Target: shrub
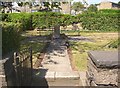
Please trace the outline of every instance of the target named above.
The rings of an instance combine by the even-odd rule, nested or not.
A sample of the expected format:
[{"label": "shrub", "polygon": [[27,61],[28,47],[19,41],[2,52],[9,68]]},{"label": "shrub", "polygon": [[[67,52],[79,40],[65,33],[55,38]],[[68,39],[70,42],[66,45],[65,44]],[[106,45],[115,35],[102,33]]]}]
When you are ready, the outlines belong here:
[{"label": "shrub", "polygon": [[2,27],[2,49],[3,55],[7,54],[7,53],[16,49],[20,46],[20,35],[18,34],[20,34],[19,31],[20,30],[15,30],[19,28],[19,25],[18,25],[14,23],[9,23],[4,22],[0,23],[0,24]]},{"label": "shrub", "polygon": [[7,21],[8,15],[9,14],[3,13],[0,14],[1,16],[1,21]]}]

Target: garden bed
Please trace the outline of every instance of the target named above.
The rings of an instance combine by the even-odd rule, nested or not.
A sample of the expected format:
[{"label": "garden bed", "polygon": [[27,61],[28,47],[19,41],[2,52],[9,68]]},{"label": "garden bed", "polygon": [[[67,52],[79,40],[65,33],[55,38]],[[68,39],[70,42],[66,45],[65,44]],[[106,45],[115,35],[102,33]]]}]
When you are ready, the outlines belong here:
[{"label": "garden bed", "polygon": [[36,69],[40,67],[42,67],[41,61],[42,62],[46,52],[47,47],[48,49],[49,43],[50,42],[46,43],[44,47],[41,51],[40,53],[37,57],[37,59],[33,66],[33,68],[37,68]]},{"label": "garden bed", "polygon": [[77,71],[78,70],[75,65],[75,63],[73,59],[74,59],[72,55],[72,51],[71,48],[68,48],[67,50],[69,57],[72,69],[72,70]]}]

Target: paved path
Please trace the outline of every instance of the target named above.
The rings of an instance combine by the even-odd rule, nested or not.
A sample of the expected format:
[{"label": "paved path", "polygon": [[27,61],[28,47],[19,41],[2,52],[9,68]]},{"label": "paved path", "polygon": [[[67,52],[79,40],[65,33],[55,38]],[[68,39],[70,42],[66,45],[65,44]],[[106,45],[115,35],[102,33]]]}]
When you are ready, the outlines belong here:
[{"label": "paved path", "polygon": [[61,44],[65,44],[63,43],[60,44],[62,45],[58,44],[58,41],[56,41],[57,43],[51,43],[49,49],[48,47],[47,52],[44,59],[42,63],[43,67],[44,68],[48,68],[49,71],[64,72],[68,71],[71,72],[72,70],[71,65],[70,67],[70,62],[66,47],[67,46],[65,46]]},{"label": "paved path", "polygon": [[[39,71],[35,72],[34,74],[34,78],[40,81],[36,81],[36,84],[34,81],[34,85],[43,85],[47,84],[49,86],[81,86],[80,75],[79,77],[79,72],[75,71],[73,71],[71,67],[69,58],[66,46],[65,45],[65,41],[63,41],[59,39],[60,40],[55,40],[52,42],[51,42],[49,47],[48,48],[44,58],[42,62],[42,66]],[[43,82],[44,80],[44,84]]]}]

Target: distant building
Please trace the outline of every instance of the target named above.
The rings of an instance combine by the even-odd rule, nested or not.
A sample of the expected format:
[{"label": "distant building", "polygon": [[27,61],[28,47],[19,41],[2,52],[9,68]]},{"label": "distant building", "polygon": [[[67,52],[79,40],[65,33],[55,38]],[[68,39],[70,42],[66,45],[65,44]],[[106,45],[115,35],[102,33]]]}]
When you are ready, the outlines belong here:
[{"label": "distant building", "polygon": [[106,1],[107,2],[102,2],[97,6],[98,8],[98,10],[105,9],[120,9],[120,5],[117,4],[117,3]]},{"label": "distant building", "polygon": [[67,2],[65,3],[61,3],[61,7],[60,5],[61,9],[60,12],[64,14],[71,14],[71,2]]},{"label": "distant building", "polygon": [[62,9],[57,8],[53,8],[52,11],[55,12],[59,12],[63,14],[71,14],[71,2],[60,2],[60,6],[58,6]]},{"label": "distant building", "polygon": [[[16,2],[11,2],[12,6],[11,4],[11,9],[12,13],[16,13],[25,12],[34,12],[46,10],[45,9],[44,5],[43,7],[43,2],[39,2],[39,5],[38,6],[34,6],[31,8],[30,9],[29,5],[21,6],[23,7],[19,6],[18,5]],[[63,2],[65,3],[61,2],[60,7],[62,9],[57,8],[53,8],[52,11],[55,12],[60,12],[64,14],[71,14],[71,2]],[[9,8],[5,8],[5,13],[9,12],[10,11]],[[4,2],[5,4],[6,6],[8,2]],[[1,11],[4,10],[3,8]],[[2,5],[2,2],[1,3]],[[38,3],[37,2],[37,4],[38,4]]]}]

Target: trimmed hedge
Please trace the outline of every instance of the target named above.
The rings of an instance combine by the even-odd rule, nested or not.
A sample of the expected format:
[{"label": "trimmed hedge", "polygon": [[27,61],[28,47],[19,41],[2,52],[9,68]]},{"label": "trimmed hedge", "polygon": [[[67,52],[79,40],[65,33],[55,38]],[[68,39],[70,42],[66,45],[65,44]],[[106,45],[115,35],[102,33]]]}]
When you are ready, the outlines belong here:
[{"label": "trimmed hedge", "polygon": [[32,24],[31,23],[32,19],[31,18],[31,14],[27,13],[10,13],[6,14],[2,14],[2,21],[9,22],[18,23],[22,24],[21,25],[22,30],[27,30],[32,29]]},{"label": "trimmed hedge", "polygon": [[66,26],[74,23],[78,23],[81,22],[82,24],[83,29],[91,30],[95,31],[93,30],[106,31],[118,31],[120,23],[119,18],[120,14],[119,13],[120,10],[100,10],[99,12],[93,13],[86,13],[80,14],[76,16],[72,16],[67,14],[63,14],[52,12],[43,12],[27,13],[15,13],[3,14],[2,19],[2,21],[18,23],[21,23],[21,26],[22,30],[27,30],[36,28],[40,28],[41,29],[53,27],[57,24],[62,26]]},{"label": "trimmed hedge", "polygon": [[120,23],[119,18],[119,13],[112,13],[114,14],[110,13],[112,14],[108,13],[104,13],[98,12],[96,13],[87,13],[78,15],[79,21],[80,22],[82,22],[83,29],[92,30],[107,31],[118,31]]},{"label": "trimmed hedge", "polygon": [[119,15],[120,11],[120,10],[107,9],[102,9],[104,10],[99,10],[99,12],[106,13],[111,13],[109,14],[118,13]]},{"label": "trimmed hedge", "polygon": [[7,22],[9,23],[3,22],[0,23],[0,24],[2,27],[2,54],[4,55],[11,51],[15,50],[16,49],[20,46],[20,34],[18,28],[19,30],[20,26],[21,25],[13,23],[9,22],[11,23]]},{"label": "trimmed hedge", "polygon": [[78,21],[77,17],[66,14],[62,14],[54,12],[37,12],[33,13],[13,13],[3,14],[2,19],[2,21],[8,22],[21,23],[22,25],[22,30],[27,30],[37,28],[41,28],[41,29],[53,27],[56,25],[60,25],[64,26],[69,25],[73,23]]},{"label": "trimmed hedge", "polygon": [[44,29],[45,28],[49,28],[55,25],[60,23],[60,20],[61,14],[59,13],[45,12],[35,12],[37,13],[32,13],[32,27],[35,28],[39,28]]},{"label": "trimmed hedge", "polygon": [[62,14],[53,12],[35,12],[37,13],[32,13],[32,22],[33,28],[43,28],[41,29],[53,27],[56,25],[66,26],[72,24],[72,23],[77,21],[76,17],[66,14]]},{"label": "trimmed hedge", "polygon": [[66,26],[74,23],[78,23],[81,22],[82,24],[83,29],[92,30],[92,31],[96,30],[101,31],[118,31],[120,23],[119,16],[120,16],[119,11],[115,10],[101,10],[101,11],[94,13],[86,13],[80,14],[76,16],[72,16],[67,14],[63,14],[52,12],[44,12],[26,13],[11,13],[3,14],[2,12],[2,21],[4,21],[0,23],[1,26],[2,24],[2,32],[3,36],[2,38],[3,50],[3,54],[15,49],[18,47],[19,47],[20,37],[19,33],[22,31],[36,28],[40,28],[41,29],[53,27],[56,25]]}]

